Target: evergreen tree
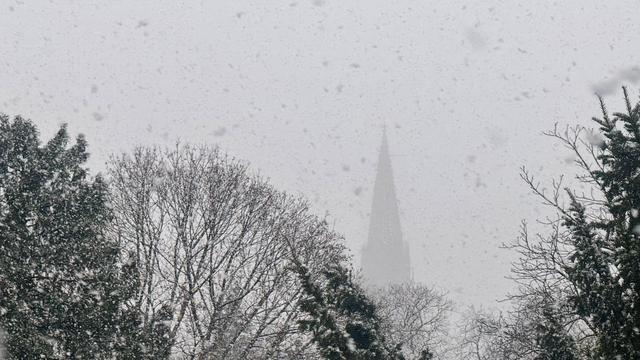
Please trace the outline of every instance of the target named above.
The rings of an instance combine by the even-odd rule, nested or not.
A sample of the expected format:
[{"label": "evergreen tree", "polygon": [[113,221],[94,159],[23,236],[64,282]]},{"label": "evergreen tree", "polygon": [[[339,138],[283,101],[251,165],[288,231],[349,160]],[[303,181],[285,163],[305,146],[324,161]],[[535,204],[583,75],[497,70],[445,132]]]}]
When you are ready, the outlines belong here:
[{"label": "evergreen tree", "polygon": [[403,360],[399,346],[389,347],[380,331],[379,321],[374,304],[365,296],[364,292],[353,280],[351,273],[345,268],[338,264],[328,266],[322,273],[323,278],[321,284],[312,280],[307,268],[297,262],[293,268],[299,275],[305,295],[299,302],[300,309],[310,317],[299,322],[302,330],[310,333],[323,358],[330,360],[356,360],[360,359],[385,360]]},{"label": "evergreen tree", "polygon": [[571,300],[578,314],[591,320],[598,339],[597,354],[603,358],[635,358],[640,352],[640,228],[640,103],[632,106],[625,88],[624,95],[627,113],[615,113],[611,119],[601,99],[603,119],[594,119],[600,126],[600,133],[604,138],[597,152],[597,167],[588,173],[603,195],[602,204],[595,212],[588,212],[588,206],[570,192],[571,206],[565,215],[564,221],[575,247],[567,274],[578,290]]},{"label": "evergreen tree", "polygon": [[610,116],[601,98],[602,118],[593,119],[600,127],[592,132],[580,126],[561,133],[556,129],[546,134],[559,140],[576,155],[576,164],[582,171],[577,177],[578,182],[591,187],[591,191],[577,192],[567,189],[569,207],[565,207],[560,199],[561,180],[554,182],[551,196],[524,170],[521,176],[534,192],[547,204],[557,209],[562,222],[548,221],[553,233],[534,242],[528,238],[526,228],[517,243],[511,247],[516,248],[522,256],[514,270],[521,287],[519,299],[554,298],[565,306],[563,313],[576,331],[587,335],[574,339],[575,346],[570,344],[568,335],[549,319],[537,343],[550,349],[559,345],[558,341],[579,351],[581,357],[600,359],[635,359],[640,352],[640,103],[632,106],[626,88],[623,88],[626,112]]},{"label": "evergreen tree", "polygon": [[[172,319],[173,313],[169,307],[163,305],[145,325],[141,313],[137,307],[127,301],[127,305],[122,311],[117,329],[115,348],[115,357],[120,360],[137,359],[143,359],[156,360],[169,359],[173,343],[170,338],[168,322]],[[131,254],[122,268],[122,276],[121,281],[123,294],[122,299],[126,300],[136,297],[139,293],[140,286],[138,265],[132,259]]]},{"label": "evergreen tree", "polygon": [[10,359],[65,358],[112,358],[119,333],[131,333],[131,322],[123,322],[123,308],[134,284],[129,277],[131,270],[122,269],[118,262],[118,249],[116,243],[105,238],[105,226],[111,218],[107,204],[107,187],[100,177],[91,180],[84,165],[88,157],[84,136],[79,136],[74,145],[68,147],[69,138],[65,126],[61,127],[54,137],[43,146],[39,142],[37,129],[30,121],[17,117],[11,122],[7,116],[0,116],[0,326],[7,331],[7,351]]},{"label": "evergreen tree", "polygon": [[429,349],[424,349],[426,350],[422,350],[420,356],[418,360],[432,360],[434,356],[432,352],[429,351]]},{"label": "evergreen tree", "polygon": [[169,359],[173,343],[170,337],[170,329],[168,324],[171,320],[173,316],[173,310],[167,305],[163,306],[156,312],[145,330],[146,355],[148,359],[155,359],[159,360],[164,359]]},{"label": "evergreen tree", "polygon": [[537,326],[536,344],[540,350],[533,360],[577,360],[576,356],[577,350],[573,339],[566,331],[560,315],[554,312],[552,306],[548,305],[543,309],[541,322]]}]

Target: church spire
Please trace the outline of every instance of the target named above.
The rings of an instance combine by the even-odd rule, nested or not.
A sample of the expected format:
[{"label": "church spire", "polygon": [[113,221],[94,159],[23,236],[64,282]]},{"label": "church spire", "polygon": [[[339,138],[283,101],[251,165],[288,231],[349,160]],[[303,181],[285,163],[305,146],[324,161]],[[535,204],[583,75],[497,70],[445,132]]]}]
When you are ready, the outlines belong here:
[{"label": "church spire", "polygon": [[394,182],[386,130],[384,128],[377,166],[370,220],[368,240],[363,250],[362,259],[363,274],[368,285],[380,286],[392,283],[410,282],[410,264],[408,247],[403,240],[400,221],[398,205]]}]

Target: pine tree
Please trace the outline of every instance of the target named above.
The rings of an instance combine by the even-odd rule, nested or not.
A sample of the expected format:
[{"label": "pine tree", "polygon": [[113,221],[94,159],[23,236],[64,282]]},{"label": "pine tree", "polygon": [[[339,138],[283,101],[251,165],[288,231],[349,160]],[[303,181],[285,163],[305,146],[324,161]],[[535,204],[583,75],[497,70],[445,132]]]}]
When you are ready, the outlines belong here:
[{"label": "pine tree", "polygon": [[571,205],[564,217],[564,223],[570,234],[575,250],[570,258],[571,263],[567,271],[570,281],[578,288],[571,300],[577,314],[590,320],[595,330],[598,341],[597,355],[603,358],[635,358],[640,352],[640,205],[640,103],[632,106],[625,88],[624,95],[627,109],[626,113],[615,113],[610,117],[601,99],[603,119],[594,119],[600,126],[599,130],[604,139],[595,153],[598,166],[587,174],[603,195],[600,207],[589,213],[588,206],[570,192]]},{"label": "pine tree", "polygon": [[11,359],[64,358],[112,358],[119,332],[132,332],[126,328],[132,324],[123,321],[123,309],[131,288],[135,285],[118,263],[118,249],[116,243],[105,238],[105,226],[111,218],[107,204],[107,186],[99,176],[91,180],[84,165],[88,157],[86,140],[80,135],[73,146],[68,147],[69,138],[64,125],[46,145],[41,146],[37,129],[30,121],[17,117],[11,122],[7,116],[0,116],[0,326],[6,330],[8,339],[7,352]]},{"label": "pine tree", "polygon": [[567,332],[562,321],[562,317],[554,311],[551,305],[547,304],[542,311],[542,318],[536,329],[537,330],[536,341],[539,351],[534,360],[577,360],[576,355],[577,351],[574,340]]},{"label": "pine tree", "polygon": [[[145,325],[140,311],[134,306],[125,306],[119,316],[119,325],[117,329],[114,351],[116,359],[122,360],[135,359],[141,359],[158,360],[169,359],[173,343],[170,337],[168,323],[173,318],[173,313],[169,307],[163,305]],[[138,265],[132,260],[133,256],[129,255],[122,269],[122,275],[119,282],[122,286],[121,298],[124,303],[130,304],[127,300],[136,297],[139,293],[140,286]]]},{"label": "pine tree", "polygon": [[426,350],[422,350],[420,356],[418,360],[432,360],[434,356],[432,352],[428,349],[424,349]]},{"label": "pine tree", "polygon": [[313,281],[309,272],[305,266],[296,262],[293,267],[299,276],[305,295],[299,302],[300,309],[309,316],[299,322],[302,330],[310,333],[322,356],[328,360],[357,360],[361,359],[382,360],[404,360],[399,346],[391,347],[386,344],[384,336],[380,332],[379,321],[374,303],[365,296],[364,292],[354,280],[350,272],[344,267],[339,264],[329,265],[322,273],[321,283]]},{"label": "pine tree", "polygon": [[145,339],[144,337],[147,358],[156,360],[169,359],[173,343],[170,337],[170,329],[168,324],[171,320],[173,316],[173,312],[171,308],[167,306],[163,306],[156,312],[145,330]]}]

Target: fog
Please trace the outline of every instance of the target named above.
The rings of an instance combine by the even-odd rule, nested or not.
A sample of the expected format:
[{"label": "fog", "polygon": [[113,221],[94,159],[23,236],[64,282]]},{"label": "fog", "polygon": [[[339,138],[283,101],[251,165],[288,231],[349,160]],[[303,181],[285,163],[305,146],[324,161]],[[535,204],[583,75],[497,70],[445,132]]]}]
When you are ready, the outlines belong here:
[{"label": "fog", "polygon": [[564,173],[571,176],[571,157],[559,144],[540,134],[557,124],[585,124],[600,113],[595,91],[616,107],[622,106],[619,88],[624,84],[637,88],[640,24],[632,10],[638,1],[604,2],[458,1],[262,1],[192,2],[187,6],[168,1],[7,1],[0,3],[0,111],[32,119],[47,138],[64,122],[72,133],[85,133],[90,145],[92,170],[104,172],[108,154],[129,151],[136,145],[173,145],[178,142],[217,144],[230,155],[245,160],[281,189],[310,198],[317,213],[327,213],[335,229],[344,235],[357,265],[367,234],[376,162],[383,130],[386,125],[404,236],[410,246],[414,279],[447,290],[455,303],[493,308],[515,285],[506,278],[514,255],[498,246],[515,238],[521,219],[532,221],[549,214],[519,178],[519,167],[525,165],[543,181]]}]

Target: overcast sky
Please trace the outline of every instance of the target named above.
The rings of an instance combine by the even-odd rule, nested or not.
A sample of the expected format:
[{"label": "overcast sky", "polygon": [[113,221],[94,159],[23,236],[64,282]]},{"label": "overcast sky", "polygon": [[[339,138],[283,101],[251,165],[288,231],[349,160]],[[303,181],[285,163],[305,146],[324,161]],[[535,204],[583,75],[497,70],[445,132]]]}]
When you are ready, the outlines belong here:
[{"label": "overcast sky", "polygon": [[137,144],[172,145],[178,138],[185,142],[217,144],[233,156],[247,161],[280,188],[310,198],[319,214],[328,213],[337,230],[345,235],[356,262],[367,233],[376,159],[383,125],[387,126],[404,231],[411,248],[415,279],[447,289],[453,301],[491,307],[514,286],[506,277],[513,256],[498,246],[515,238],[521,218],[531,221],[547,213],[519,179],[519,166],[526,165],[543,180],[572,171],[568,152],[540,134],[555,124],[585,124],[600,111],[593,92],[604,93],[611,109],[622,109],[619,86],[624,83],[636,90],[640,79],[640,24],[637,20],[638,1],[481,1],[339,1],[335,0],[195,1],[122,1],[0,1],[0,112],[32,118],[49,137],[60,123],[67,122],[72,133],[85,133],[90,145],[92,170],[102,171],[109,153],[129,151]]}]

